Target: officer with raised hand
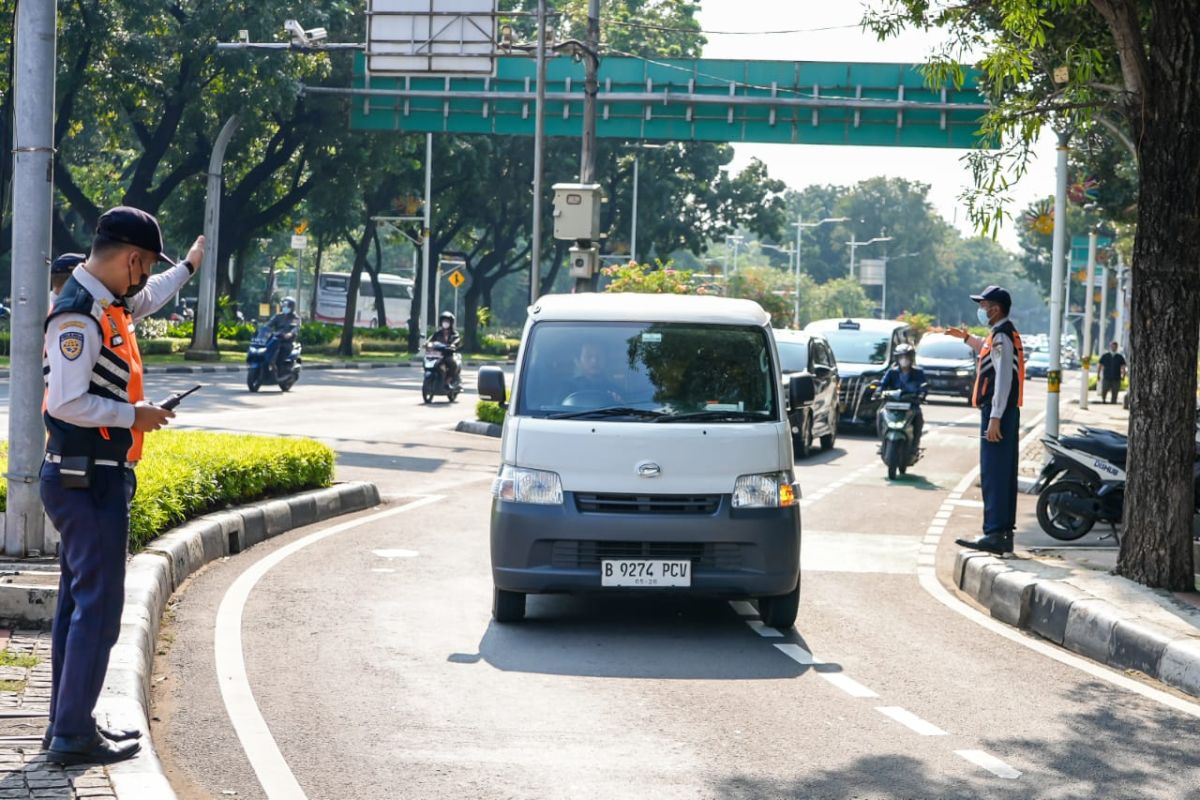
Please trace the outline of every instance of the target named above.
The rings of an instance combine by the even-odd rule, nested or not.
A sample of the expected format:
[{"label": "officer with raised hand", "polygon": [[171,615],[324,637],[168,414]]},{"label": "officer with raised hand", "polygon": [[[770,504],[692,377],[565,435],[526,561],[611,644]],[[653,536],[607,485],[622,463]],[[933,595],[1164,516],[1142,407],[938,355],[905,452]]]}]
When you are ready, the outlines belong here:
[{"label": "officer with raised hand", "polygon": [[947,333],[962,339],[978,353],[978,366],[972,402],[981,412],[981,485],[984,505],[983,536],[973,540],[959,539],[955,542],[961,546],[1002,555],[1012,552],[1018,488],[1020,410],[1025,376],[1024,354],[1020,336],[1010,319],[1011,296],[1005,289],[994,285],[971,297],[978,305],[979,322],[991,328],[987,338],[976,337],[959,328],[951,328]]},{"label": "officer with raised hand", "polygon": [[[110,730],[97,726],[94,709],[118,632],[123,603],[130,506],[136,487],[134,467],[141,456],[143,433],[164,427],[175,413],[143,402],[142,363],[135,336],[135,322],[161,308],[188,281],[204,258],[204,238],[198,236],[184,261],[176,265],[164,255],[160,227],[154,216],[132,207],[116,207],[100,216],[89,257],[62,286],[47,319],[44,351],[46,390],[44,419],[48,433],[45,462],[41,471],[41,496],[48,515],[60,535],[61,579],[52,635],[52,693],[46,737],[47,761],[58,764],[111,763],[129,758],[139,750],[139,730]],[[174,265],[163,273],[150,277],[157,261]]]}]

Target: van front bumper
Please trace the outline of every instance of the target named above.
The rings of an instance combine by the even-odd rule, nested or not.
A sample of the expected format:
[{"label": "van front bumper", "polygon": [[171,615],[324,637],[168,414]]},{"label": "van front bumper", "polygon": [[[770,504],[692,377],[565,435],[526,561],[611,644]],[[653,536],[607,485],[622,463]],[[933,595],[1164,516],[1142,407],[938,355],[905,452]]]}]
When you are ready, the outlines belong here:
[{"label": "van front bumper", "polygon": [[[715,513],[581,512],[573,493],[565,492],[563,505],[549,506],[493,501],[491,524],[491,557],[494,583],[498,589],[525,593],[630,592],[676,592],[735,597],[777,596],[790,592],[798,583],[801,528],[799,505],[780,509],[732,509],[730,495],[722,496]],[[618,588],[601,586],[600,561],[607,558],[691,560],[692,576],[690,587]]]}]

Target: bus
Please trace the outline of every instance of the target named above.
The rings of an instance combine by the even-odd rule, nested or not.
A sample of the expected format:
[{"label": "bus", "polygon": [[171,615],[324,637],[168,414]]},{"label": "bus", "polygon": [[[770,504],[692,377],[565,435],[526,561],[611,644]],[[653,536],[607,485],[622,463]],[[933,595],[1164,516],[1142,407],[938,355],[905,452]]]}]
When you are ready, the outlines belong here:
[{"label": "bus", "polygon": [[[347,294],[350,281],[350,273],[331,272],[320,274],[318,280],[316,312],[315,321],[340,324],[344,322]],[[410,317],[413,291],[413,279],[383,274],[378,277],[383,292],[386,318],[384,326],[392,328],[406,328]],[[380,325],[376,312],[374,288],[369,275],[364,273],[361,278],[354,322],[356,327],[376,327]]]}]

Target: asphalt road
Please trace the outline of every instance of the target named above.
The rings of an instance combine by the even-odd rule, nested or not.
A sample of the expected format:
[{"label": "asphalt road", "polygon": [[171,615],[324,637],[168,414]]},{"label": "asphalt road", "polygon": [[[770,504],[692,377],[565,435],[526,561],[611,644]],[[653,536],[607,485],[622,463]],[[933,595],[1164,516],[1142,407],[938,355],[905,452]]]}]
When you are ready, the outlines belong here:
[{"label": "asphalt road", "polygon": [[[836,449],[796,465],[804,497],[803,593],[795,632],[768,637],[746,605],[699,598],[533,597],[525,624],[499,627],[489,620],[488,488],[497,460],[498,441],[451,431],[454,421],[471,415],[471,393],[454,405],[421,406],[414,370],[310,374],[293,393],[248,395],[234,377],[220,380],[178,419],[180,426],[316,436],[338,448],[340,477],[374,479],[390,501],[383,509],[293,532],[203,570],[177,597],[156,669],[154,738],[182,798],[268,797],[262,786],[296,786],[308,798],[920,798],[1135,797],[1200,798],[1200,724],[1197,719],[997,635],[930,595],[919,579],[937,564],[943,577],[954,550],[950,539],[978,528],[977,493],[963,479],[977,463],[977,416],[963,402],[927,405],[926,456],[903,481],[888,484],[871,436],[842,436]],[[239,740],[220,690],[244,673],[255,706],[234,709],[240,719],[260,713],[266,728]],[[955,490],[962,490],[935,555],[921,544]],[[1026,425],[1040,412],[1041,382],[1027,392]],[[241,632],[241,648],[228,650],[230,625]]]}]

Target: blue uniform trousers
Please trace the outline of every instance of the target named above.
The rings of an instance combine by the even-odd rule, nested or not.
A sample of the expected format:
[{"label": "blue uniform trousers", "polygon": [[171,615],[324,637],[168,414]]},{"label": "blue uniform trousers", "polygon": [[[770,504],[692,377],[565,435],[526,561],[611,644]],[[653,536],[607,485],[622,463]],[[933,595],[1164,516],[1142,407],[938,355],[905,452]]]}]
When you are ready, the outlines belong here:
[{"label": "blue uniform trousers", "polygon": [[[1004,412],[1000,419],[1001,442],[991,443],[984,438],[981,444],[981,483],[984,507],[983,518],[983,530],[985,534],[1005,534],[1015,529],[1018,483],[1020,408],[1014,405]],[[981,435],[985,437],[990,420],[990,407],[983,407],[981,422]]]},{"label": "blue uniform trousers", "polygon": [[47,514],[61,536],[60,555],[61,575],[57,607],[52,629],[52,691],[49,712],[50,729],[55,736],[86,736],[95,733],[94,708],[102,687],[112,647],[117,641],[124,598],[124,587],[129,525],[129,506],[137,487],[134,470],[115,466],[94,466],[89,489],[67,489],[62,486],[58,464],[45,463],[41,475],[41,495]]}]

